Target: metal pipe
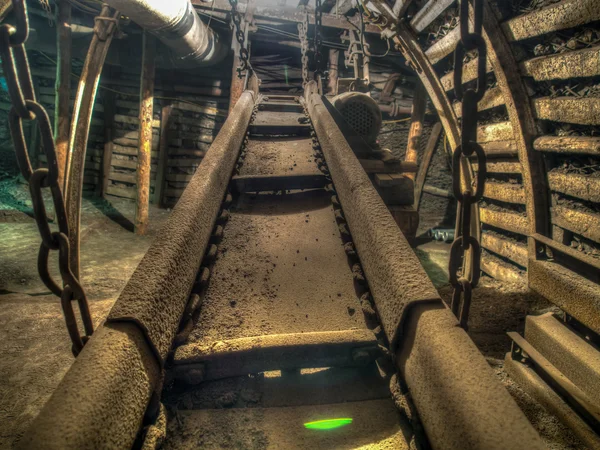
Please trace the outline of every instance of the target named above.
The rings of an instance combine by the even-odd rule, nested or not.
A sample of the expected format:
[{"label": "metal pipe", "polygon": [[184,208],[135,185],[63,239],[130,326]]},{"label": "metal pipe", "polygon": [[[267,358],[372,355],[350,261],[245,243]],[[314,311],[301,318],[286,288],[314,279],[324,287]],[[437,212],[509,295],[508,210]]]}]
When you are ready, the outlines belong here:
[{"label": "metal pipe", "polygon": [[154,35],[164,44],[172,50],[174,62],[178,65],[210,65],[220,62],[229,51],[216,33],[201,21],[189,0],[108,0],[107,3],[127,16],[144,29]]}]

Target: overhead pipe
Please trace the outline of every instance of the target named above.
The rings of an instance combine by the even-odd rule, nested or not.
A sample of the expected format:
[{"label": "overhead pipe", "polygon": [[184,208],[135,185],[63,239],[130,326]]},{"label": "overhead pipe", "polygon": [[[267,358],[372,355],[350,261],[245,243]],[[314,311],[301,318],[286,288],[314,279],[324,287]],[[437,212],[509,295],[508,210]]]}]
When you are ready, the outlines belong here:
[{"label": "overhead pipe", "polygon": [[172,50],[174,62],[179,66],[206,66],[216,64],[224,58],[228,51],[228,46],[224,45],[218,34],[201,21],[189,0],[106,0],[108,4],[122,13],[147,31],[155,36],[164,44]]}]

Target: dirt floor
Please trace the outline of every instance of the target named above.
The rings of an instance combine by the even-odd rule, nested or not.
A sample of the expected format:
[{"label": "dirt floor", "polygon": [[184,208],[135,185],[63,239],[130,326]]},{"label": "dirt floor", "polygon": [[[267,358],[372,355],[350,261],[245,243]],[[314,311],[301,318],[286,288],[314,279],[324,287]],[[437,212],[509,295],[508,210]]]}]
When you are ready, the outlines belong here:
[{"label": "dirt floor", "polygon": [[[51,294],[38,277],[36,263],[40,240],[36,225],[29,215],[31,204],[26,186],[10,180],[0,181],[0,351],[3,355],[0,374],[0,448],[8,448],[20,438],[60,381],[74,360],[60,305],[60,299]],[[151,207],[149,233],[145,236],[138,236],[129,231],[134,217],[134,205],[131,201],[112,198],[110,202],[83,200],[81,270],[95,325],[99,325],[105,318],[121,290],[141,259],[160,226],[168,216],[168,211]],[[55,263],[51,274],[57,276],[58,271]]]}]

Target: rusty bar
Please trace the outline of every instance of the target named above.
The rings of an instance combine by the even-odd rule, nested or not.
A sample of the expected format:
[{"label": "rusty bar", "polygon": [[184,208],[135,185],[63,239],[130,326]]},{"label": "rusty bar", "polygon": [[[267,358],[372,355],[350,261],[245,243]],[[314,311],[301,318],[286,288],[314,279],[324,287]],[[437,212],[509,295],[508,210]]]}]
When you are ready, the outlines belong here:
[{"label": "rusty bar", "polygon": [[549,186],[552,191],[557,192],[589,202],[600,203],[600,178],[592,176],[575,173],[565,173],[557,171],[552,171],[547,173]]},{"label": "rusty bar", "polygon": [[484,197],[490,199],[507,203],[522,204],[526,202],[524,189],[522,185],[516,184],[496,182],[487,180],[485,184],[484,193]]},{"label": "rusty bar", "polygon": [[119,16],[118,12],[104,5],[94,28],[94,32],[82,71],[75,100],[71,128],[68,159],[66,167],[65,182],[67,216],[70,232],[69,236],[71,267],[75,276],[79,278],[80,242],[80,226],[81,206],[85,159],[89,131],[100,75],[107,52],[117,27],[115,22]]},{"label": "rusty bar", "polygon": [[413,17],[410,24],[416,32],[421,32],[427,27],[449,7],[455,0],[429,0]]},{"label": "rusty bar", "polygon": [[212,380],[274,370],[284,370],[306,368],[366,366],[380,355],[377,342],[372,332],[366,329],[354,330],[283,334],[246,337],[207,344],[191,343],[178,347],[174,356],[174,363],[180,374],[185,373],[187,367],[196,370],[199,363],[203,365],[203,381]]},{"label": "rusty bar", "polygon": [[507,210],[501,210],[491,209],[487,207],[480,207],[480,218],[482,223],[504,230],[527,236],[528,224],[527,216],[523,215]]},{"label": "rusty bar", "polygon": [[67,160],[67,154],[69,149],[70,117],[71,71],[71,50],[72,46],[71,37],[71,4],[66,0],[58,0],[56,10],[57,54],[56,78],[55,83],[55,104],[54,133],[59,176],[58,181],[59,186],[65,191],[65,175]]},{"label": "rusty bar", "polygon": [[515,283],[522,283],[524,279],[524,273],[515,266],[502,260],[494,255],[491,254],[484,251],[481,258],[481,269],[484,273],[497,280]]},{"label": "rusty bar", "polygon": [[[502,91],[500,87],[494,87],[496,88],[487,89],[483,97],[478,104],[478,111],[484,111],[504,104],[505,102]],[[462,113],[462,103],[458,102],[453,104],[454,111],[458,118],[460,118]]]},{"label": "rusty bar", "polygon": [[505,258],[510,260],[523,267],[527,267],[528,254],[527,253],[527,246],[511,239],[495,233],[489,232],[483,232],[481,242],[482,247]]},{"label": "rusty bar", "polygon": [[435,64],[453,52],[457,44],[460,39],[460,28],[461,27],[457,26],[445,36],[435,43],[424,52],[431,64]]},{"label": "rusty bar", "polygon": [[215,224],[253,111],[255,96],[253,92],[247,90],[242,95],[201,163],[170,216],[120,295],[108,316],[107,322],[133,322],[144,332],[160,363],[164,364],[175,335],[203,256]]},{"label": "rusty bar", "polygon": [[[474,59],[465,64],[463,68],[462,81],[463,84],[473,80],[477,78],[477,72],[478,58],[474,58]],[[446,91],[451,91],[454,87],[454,73],[453,71],[444,75],[439,79],[443,87]],[[487,73],[493,72],[493,69],[489,57],[486,62],[486,69]]]},{"label": "rusty bar", "polygon": [[556,205],[551,208],[552,223],[557,225],[564,229],[574,232],[596,242],[600,242],[600,222],[598,214],[590,210],[581,210],[559,205]]},{"label": "rusty bar", "polygon": [[492,124],[479,126],[477,132],[477,140],[480,144],[487,142],[504,141],[514,139],[513,129],[512,124],[509,120],[505,122],[500,122]]},{"label": "rusty bar", "polygon": [[152,125],[154,118],[153,114],[155,70],[155,51],[156,43],[154,38],[145,31],[143,37],[142,64],[140,80],[139,135],[136,174],[136,196],[135,233],[142,236],[147,232],[150,194],[150,183],[152,136]]},{"label": "rusty bar", "polygon": [[442,132],[442,126],[440,122],[437,122],[432,128],[427,144],[425,148],[415,181],[414,196],[415,200],[414,207],[417,211],[420,204],[422,193],[427,175],[428,170],[432,160],[439,139]]},{"label": "rusty bar", "polygon": [[337,95],[338,72],[339,56],[339,50],[337,49],[329,48],[329,60],[328,91],[328,95]]},{"label": "rusty bar", "polygon": [[[405,161],[410,162],[417,162],[421,137],[423,133],[423,122],[425,117],[425,113],[427,101],[427,92],[421,83],[417,83],[413,96],[413,101],[411,115],[411,120],[407,143],[407,148],[405,156]],[[410,176],[414,179],[414,175]]]}]

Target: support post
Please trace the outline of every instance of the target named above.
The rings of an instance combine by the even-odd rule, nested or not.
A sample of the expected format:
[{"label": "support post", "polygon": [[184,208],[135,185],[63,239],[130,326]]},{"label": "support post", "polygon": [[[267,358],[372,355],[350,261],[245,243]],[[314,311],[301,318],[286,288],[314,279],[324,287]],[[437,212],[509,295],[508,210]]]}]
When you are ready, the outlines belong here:
[{"label": "support post", "polygon": [[418,172],[416,177],[414,191],[414,209],[418,210],[428,170],[435,152],[436,146],[442,131],[442,127],[441,122],[437,122],[433,127],[424,152],[421,163],[418,168]]},{"label": "support post", "polygon": [[104,109],[104,142],[103,157],[101,178],[97,187],[97,194],[103,198],[106,198],[107,190],[109,184],[109,180],[113,150],[114,146],[113,142],[114,134],[115,96],[116,98],[114,91],[104,91],[102,96]]},{"label": "support post", "polygon": [[161,120],[159,146],[158,165],[154,197],[154,201],[161,209],[164,205],[164,190],[168,159],[169,131],[169,124],[173,108],[173,104],[163,105],[161,112]]},{"label": "support post", "polygon": [[57,0],[56,21],[57,43],[57,59],[55,89],[55,110],[54,131],[56,150],[56,154],[58,165],[58,183],[64,193],[66,187],[64,180],[66,171],[67,155],[69,148],[70,122],[70,101],[72,46],[70,21],[71,23],[71,4],[66,0]]},{"label": "support post", "polygon": [[[414,92],[413,101],[407,147],[405,158],[406,162],[412,162],[416,163],[418,158],[418,153],[420,141],[423,131],[423,123],[425,115],[427,96],[425,89],[422,84],[418,82]],[[414,174],[408,174],[408,176],[414,179]]]},{"label": "support post", "polygon": [[149,194],[150,188],[151,156],[152,142],[153,103],[154,97],[155,65],[155,39],[144,31],[143,40],[142,65],[140,87],[139,134],[136,179],[136,199],[135,234],[145,235],[148,224]]},{"label": "support post", "polygon": [[329,69],[328,92],[329,95],[337,95],[337,86],[339,70],[338,71],[339,57],[339,50],[335,49],[329,49]]}]

